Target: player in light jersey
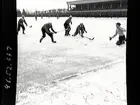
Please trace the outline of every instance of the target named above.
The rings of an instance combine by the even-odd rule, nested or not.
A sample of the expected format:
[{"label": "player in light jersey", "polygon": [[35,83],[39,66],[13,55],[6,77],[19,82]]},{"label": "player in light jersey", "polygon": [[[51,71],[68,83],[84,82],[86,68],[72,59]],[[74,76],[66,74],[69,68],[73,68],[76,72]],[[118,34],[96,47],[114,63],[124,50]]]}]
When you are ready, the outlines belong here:
[{"label": "player in light jersey", "polygon": [[126,30],[125,29],[121,27],[121,23],[117,22],[119,23],[116,23],[116,33],[111,37],[110,38],[111,41],[116,35],[117,37],[117,33],[119,36],[119,40],[115,43],[118,45],[126,44],[125,43],[126,40],[124,32],[126,32]]}]

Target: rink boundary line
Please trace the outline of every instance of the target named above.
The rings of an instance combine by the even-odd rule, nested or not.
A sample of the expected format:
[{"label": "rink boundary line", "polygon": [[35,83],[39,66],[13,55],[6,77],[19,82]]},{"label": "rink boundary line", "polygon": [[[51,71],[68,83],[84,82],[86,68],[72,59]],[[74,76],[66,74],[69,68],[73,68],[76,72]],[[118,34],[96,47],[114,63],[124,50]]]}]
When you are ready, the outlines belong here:
[{"label": "rink boundary line", "polygon": [[96,72],[98,70],[104,69],[105,68],[116,64],[122,62],[124,62],[124,58],[120,59],[116,60],[118,61],[114,61],[110,63],[109,63],[99,66],[96,67],[91,70],[86,71],[78,73],[72,75],[66,76],[60,79],[54,80],[53,82],[57,83],[58,82],[70,79],[71,78],[72,78],[86,74],[92,72]]}]

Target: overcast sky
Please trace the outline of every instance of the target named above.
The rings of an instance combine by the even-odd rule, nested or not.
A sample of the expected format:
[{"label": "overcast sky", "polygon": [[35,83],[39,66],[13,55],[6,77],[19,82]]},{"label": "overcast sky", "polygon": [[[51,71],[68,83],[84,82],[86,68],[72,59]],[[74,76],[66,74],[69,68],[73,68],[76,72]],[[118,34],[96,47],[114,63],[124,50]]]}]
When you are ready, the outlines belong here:
[{"label": "overcast sky", "polygon": [[45,10],[52,9],[63,8],[67,8],[67,6],[66,2],[69,1],[76,1],[74,0],[17,0],[17,9],[18,9],[22,10],[23,8],[27,10],[33,11],[38,10]]}]

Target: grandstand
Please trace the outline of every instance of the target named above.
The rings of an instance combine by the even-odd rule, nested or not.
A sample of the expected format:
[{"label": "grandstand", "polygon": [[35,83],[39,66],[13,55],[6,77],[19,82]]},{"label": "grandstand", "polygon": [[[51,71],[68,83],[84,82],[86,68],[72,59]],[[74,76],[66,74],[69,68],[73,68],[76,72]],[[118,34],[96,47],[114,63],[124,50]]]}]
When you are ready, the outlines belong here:
[{"label": "grandstand", "polygon": [[127,15],[127,0],[78,0],[80,1],[75,1],[67,2],[68,8],[69,13],[75,16],[84,16],[91,17],[89,16],[105,17],[126,17]]}]

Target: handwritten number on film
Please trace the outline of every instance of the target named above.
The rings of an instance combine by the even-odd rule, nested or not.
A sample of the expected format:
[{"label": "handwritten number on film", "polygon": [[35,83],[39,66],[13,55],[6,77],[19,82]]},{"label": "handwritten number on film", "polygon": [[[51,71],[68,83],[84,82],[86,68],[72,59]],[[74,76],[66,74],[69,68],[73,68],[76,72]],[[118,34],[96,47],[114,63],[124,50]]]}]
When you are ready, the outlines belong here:
[{"label": "handwritten number on film", "polygon": [[7,46],[6,49],[6,65],[7,63],[6,70],[5,74],[6,73],[5,83],[4,87],[6,88],[4,89],[9,89],[11,84],[11,78],[12,64],[12,48],[9,46]]}]

